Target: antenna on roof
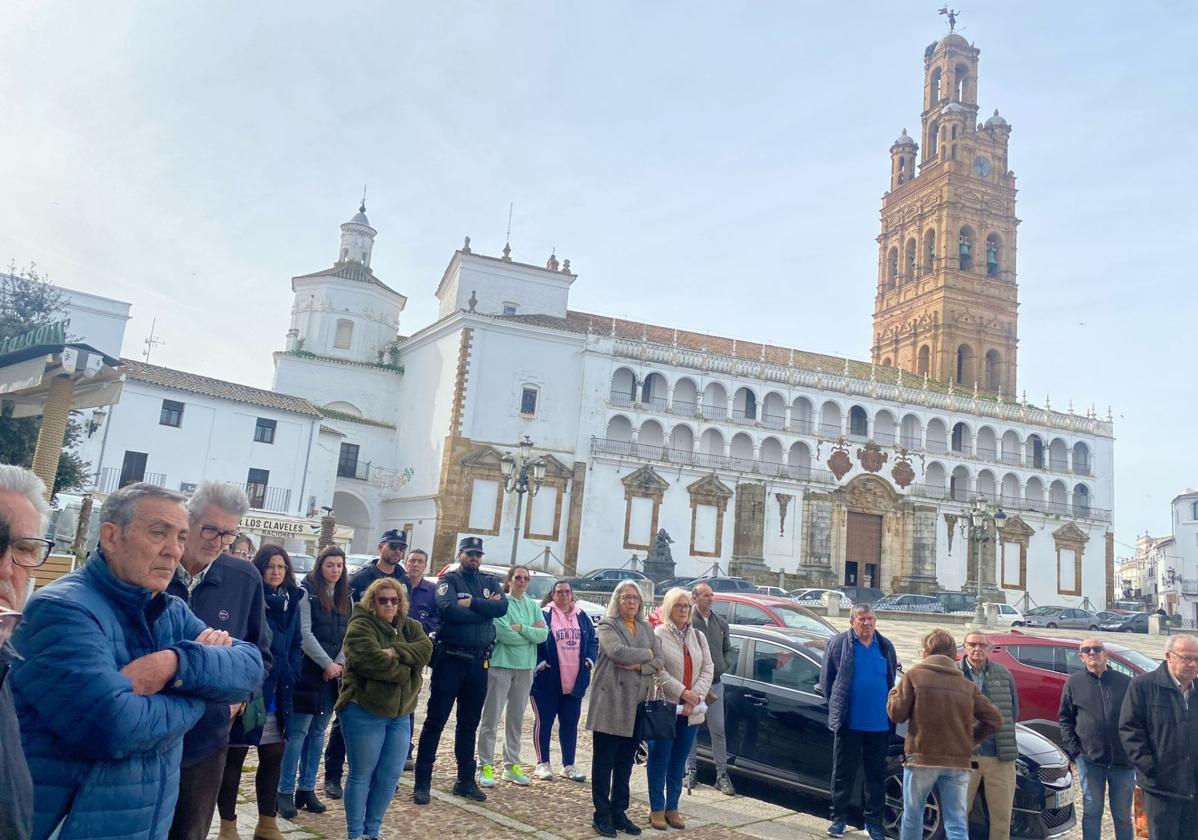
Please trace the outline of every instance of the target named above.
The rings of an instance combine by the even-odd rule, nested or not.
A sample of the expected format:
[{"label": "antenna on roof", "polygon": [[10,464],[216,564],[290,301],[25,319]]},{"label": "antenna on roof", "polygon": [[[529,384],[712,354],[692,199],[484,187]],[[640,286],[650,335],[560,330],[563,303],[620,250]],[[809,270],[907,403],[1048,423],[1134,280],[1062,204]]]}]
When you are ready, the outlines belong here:
[{"label": "antenna on roof", "polygon": [[365,183],[363,189],[363,194],[360,207],[360,212],[365,213],[365,206],[367,194],[367,188]]},{"label": "antenna on roof", "polygon": [[160,345],[165,345],[165,340],[155,335],[156,327],[156,318],[154,318],[149,336],[144,340],[145,348],[142,353],[147,365],[150,361],[150,357],[152,349]]},{"label": "antenna on roof", "polygon": [[505,245],[503,251],[503,255],[502,260],[510,262],[511,260],[510,256],[511,252],[510,241],[511,223],[514,206],[514,202],[509,202],[509,216],[507,226]]}]

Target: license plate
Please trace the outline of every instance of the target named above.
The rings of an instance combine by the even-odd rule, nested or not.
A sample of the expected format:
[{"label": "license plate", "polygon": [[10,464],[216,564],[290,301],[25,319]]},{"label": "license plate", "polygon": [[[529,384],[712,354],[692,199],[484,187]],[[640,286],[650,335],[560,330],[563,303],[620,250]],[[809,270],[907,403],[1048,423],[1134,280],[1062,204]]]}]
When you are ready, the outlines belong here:
[{"label": "license plate", "polygon": [[1056,792],[1048,797],[1048,803],[1047,807],[1054,808],[1062,808],[1073,802],[1073,793],[1070,788],[1065,790]]}]

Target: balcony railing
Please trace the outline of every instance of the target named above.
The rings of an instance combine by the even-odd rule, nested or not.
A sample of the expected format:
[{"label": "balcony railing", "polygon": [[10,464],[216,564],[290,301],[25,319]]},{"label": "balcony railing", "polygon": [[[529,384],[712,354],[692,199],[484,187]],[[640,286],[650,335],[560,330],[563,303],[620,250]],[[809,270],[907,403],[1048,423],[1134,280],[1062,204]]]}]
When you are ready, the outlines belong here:
[{"label": "balcony railing", "polygon": [[785,415],[766,414],[762,413],[760,423],[764,428],[781,431],[785,429]]},{"label": "balcony railing", "polygon": [[943,441],[929,441],[926,444],[925,449],[928,454],[945,454],[947,450],[946,443]]},{"label": "balcony railing", "polygon": [[1022,458],[1020,454],[1016,452],[1003,451],[1001,455],[1001,463],[1005,465],[1016,466],[1022,465]]},{"label": "balcony railing", "polygon": [[740,409],[733,409],[732,414],[732,418],[734,422],[743,423],[755,423],[758,418],[758,413],[755,409],[751,411]]},{"label": "balcony railing", "polygon": [[996,449],[988,447],[978,446],[976,452],[978,458],[983,460],[994,461],[996,460],[997,453]]},{"label": "balcony railing", "polygon": [[141,478],[134,476],[128,477],[124,483],[120,481],[122,470],[115,467],[101,468],[93,489],[102,493],[110,493],[128,484],[142,482],[161,487],[166,487],[166,473],[146,472]]},{"label": "balcony railing", "polygon": [[720,453],[698,452],[661,446],[595,437],[591,439],[592,454],[612,456],[664,463],[694,466],[705,469],[752,473],[775,477],[823,483],[836,483],[830,471],[814,470],[807,466],[790,465],[750,458],[732,457]]},{"label": "balcony railing", "polygon": [[614,405],[625,406],[631,406],[635,404],[636,400],[632,395],[625,393],[619,393],[614,391],[609,394],[609,402]]},{"label": "balcony railing", "polygon": [[812,435],[815,433],[814,428],[814,422],[809,418],[797,418],[792,417],[790,427],[790,432],[798,434]]},{"label": "balcony railing", "polygon": [[820,435],[824,437],[837,438],[843,434],[843,429],[840,424],[820,423],[819,430]]},{"label": "balcony railing", "polygon": [[875,432],[874,439],[879,445],[888,446],[894,445],[896,438],[894,432]]},{"label": "balcony railing", "polygon": [[1069,468],[1068,461],[1064,459],[1051,458],[1049,463],[1051,471],[1062,472],[1068,472]]},{"label": "balcony railing", "polygon": [[245,491],[249,500],[251,509],[277,513],[286,513],[290,507],[291,488],[271,486],[253,483],[245,483],[225,482]]},{"label": "balcony railing", "polygon": [[700,407],[701,416],[707,419],[717,420],[726,419],[728,416],[728,410],[726,405],[703,403]]},{"label": "balcony railing", "polygon": [[922,442],[920,438],[903,435],[900,438],[900,446],[907,449],[916,450],[922,448]]},{"label": "balcony railing", "polygon": [[370,466],[370,462],[355,461],[339,463],[337,470],[337,477],[342,478],[347,478],[365,481],[369,479]]}]

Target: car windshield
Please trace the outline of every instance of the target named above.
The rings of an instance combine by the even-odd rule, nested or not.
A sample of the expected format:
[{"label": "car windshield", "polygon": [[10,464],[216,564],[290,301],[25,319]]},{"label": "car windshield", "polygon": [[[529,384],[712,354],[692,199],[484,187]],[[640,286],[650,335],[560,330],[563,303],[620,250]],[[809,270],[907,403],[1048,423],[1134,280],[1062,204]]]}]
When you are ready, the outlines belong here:
[{"label": "car windshield", "polygon": [[815,616],[809,615],[799,610],[782,605],[771,605],[771,609],[781,618],[786,627],[812,632],[821,635],[829,635],[829,628]]},{"label": "car windshield", "polygon": [[1155,671],[1158,666],[1159,662],[1133,649],[1118,650],[1117,656],[1145,672]]},{"label": "car windshield", "polygon": [[1025,614],[1029,616],[1045,616],[1054,614],[1062,608],[1049,606],[1045,606],[1043,607],[1036,607]]},{"label": "car windshield", "polygon": [[533,598],[539,602],[543,597],[551,591],[557,579],[551,575],[536,575],[532,575],[527,588],[527,596]]}]

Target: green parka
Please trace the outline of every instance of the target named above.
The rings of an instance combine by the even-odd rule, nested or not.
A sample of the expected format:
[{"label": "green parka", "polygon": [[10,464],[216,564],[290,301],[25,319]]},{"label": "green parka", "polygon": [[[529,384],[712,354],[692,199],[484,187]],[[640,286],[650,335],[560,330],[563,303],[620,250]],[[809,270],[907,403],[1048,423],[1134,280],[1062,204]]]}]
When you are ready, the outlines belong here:
[{"label": "green parka", "polygon": [[422,683],[422,669],[430,660],[433,649],[432,643],[417,620],[402,616],[394,627],[359,604],[354,606],[343,645],[346,659],[340,692],[335,708],[339,711],[352,701],[373,714],[388,717],[407,715],[414,711]]}]

